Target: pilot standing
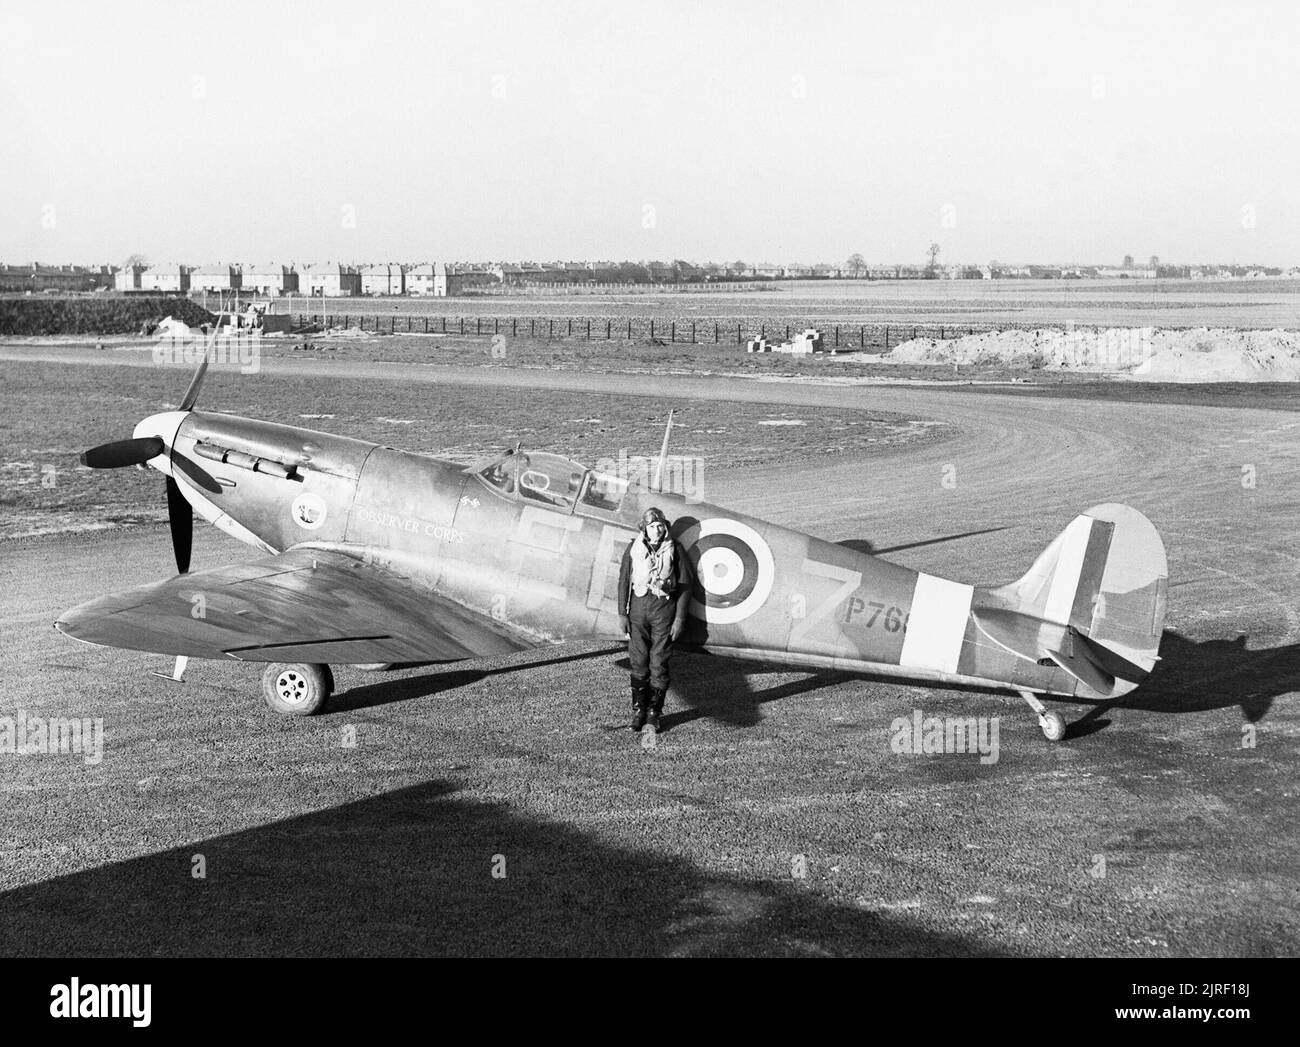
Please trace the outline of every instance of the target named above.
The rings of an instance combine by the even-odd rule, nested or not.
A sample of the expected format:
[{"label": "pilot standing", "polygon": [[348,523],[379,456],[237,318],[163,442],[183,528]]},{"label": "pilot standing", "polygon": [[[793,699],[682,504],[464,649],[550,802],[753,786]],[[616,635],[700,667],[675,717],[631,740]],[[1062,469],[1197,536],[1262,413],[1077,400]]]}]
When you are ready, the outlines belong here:
[{"label": "pilot standing", "polygon": [[679,639],[684,631],[690,596],[690,567],[682,548],[669,534],[669,523],[661,510],[652,507],[645,510],[639,525],[639,532],[624,552],[620,567],[618,590],[618,604],[621,624],[628,635],[633,714],[632,729],[638,732],[647,725],[658,731],[664,701],[669,684],[669,664],[672,643]]}]

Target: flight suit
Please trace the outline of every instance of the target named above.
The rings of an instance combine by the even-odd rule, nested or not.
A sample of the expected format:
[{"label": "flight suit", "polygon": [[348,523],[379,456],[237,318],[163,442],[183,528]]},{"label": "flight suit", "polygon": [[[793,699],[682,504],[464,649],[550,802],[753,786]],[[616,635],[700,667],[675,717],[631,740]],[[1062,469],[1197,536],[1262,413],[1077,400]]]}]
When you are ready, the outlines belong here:
[{"label": "flight suit", "polygon": [[628,618],[629,650],[634,729],[646,721],[656,728],[670,682],[669,668],[674,626],[684,627],[690,596],[690,568],[682,547],[669,536],[663,540],[674,544],[672,586],[664,585],[665,597],[649,591],[639,596],[633,589],[632,550],[637,537],[625,550],[620,566],[618,589],[619,614]]}]

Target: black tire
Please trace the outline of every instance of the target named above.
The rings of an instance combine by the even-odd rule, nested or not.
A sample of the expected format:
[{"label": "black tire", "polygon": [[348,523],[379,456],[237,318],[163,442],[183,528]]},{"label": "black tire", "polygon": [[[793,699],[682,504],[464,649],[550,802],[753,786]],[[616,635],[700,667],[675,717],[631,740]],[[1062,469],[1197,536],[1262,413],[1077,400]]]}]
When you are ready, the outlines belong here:
[{"label": "black tire", "polygon": [[333,690],[334,682],[329,665],[308,663],[274,663],[265,670],[262,677],[262,693],[269,707],[280,715],[293,716],[307,716],[321,712]]}]

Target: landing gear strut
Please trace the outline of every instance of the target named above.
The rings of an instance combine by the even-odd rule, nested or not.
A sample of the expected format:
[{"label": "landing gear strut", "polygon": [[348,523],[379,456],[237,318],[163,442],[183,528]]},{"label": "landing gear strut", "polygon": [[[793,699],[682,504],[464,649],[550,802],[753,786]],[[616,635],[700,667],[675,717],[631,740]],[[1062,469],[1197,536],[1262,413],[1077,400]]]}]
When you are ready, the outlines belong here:
[{"label": "landing gear strut", "polygon": [[1047,710],[1032,691],[1021,691],[1020,694],[1038,716],[1039,724],[1046,739],[1052,742],[1059,742],[1064,738],[1067,727],[1065,721],[1057,712]]},{"label": "landing gear strut", "polygon": [[325,664],[302,663],[276,664],[269,665],[262,677],[262,692],[267,703],[277,714],[295,716],[307,716],[321,711],[334,688],[334,680],[329,666]]}]

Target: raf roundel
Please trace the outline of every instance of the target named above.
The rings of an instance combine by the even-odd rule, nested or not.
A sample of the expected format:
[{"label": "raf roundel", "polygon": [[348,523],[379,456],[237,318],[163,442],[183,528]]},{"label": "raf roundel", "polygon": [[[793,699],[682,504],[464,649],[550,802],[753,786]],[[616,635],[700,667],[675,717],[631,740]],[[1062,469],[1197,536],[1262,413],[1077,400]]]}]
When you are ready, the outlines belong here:
[{"label": "raf roundel", "polygon": [[695,524],[683,534],[681,540],[695,564],[697,577],[704,599],[691,600],[691,613],[713,624],[730,624],[742,621],[756,612],[770,595],[775,580],[775,565],[769,546],[753,528],[732,519],[714,518]]}]

